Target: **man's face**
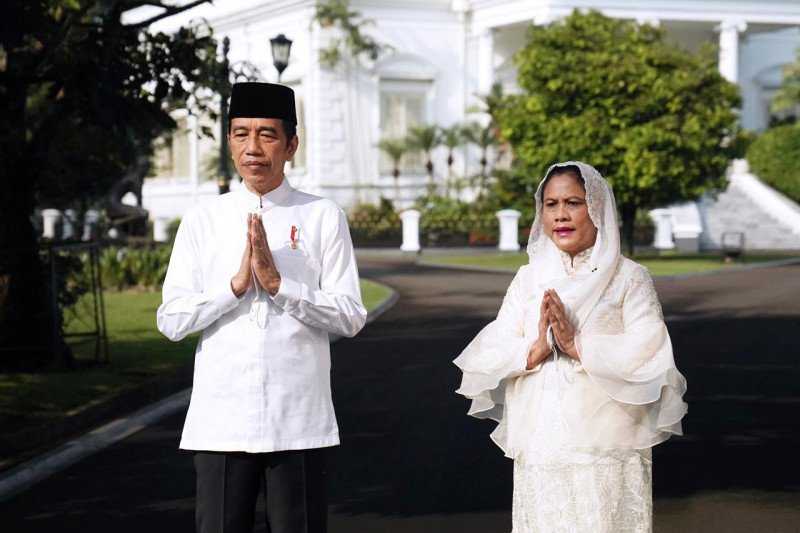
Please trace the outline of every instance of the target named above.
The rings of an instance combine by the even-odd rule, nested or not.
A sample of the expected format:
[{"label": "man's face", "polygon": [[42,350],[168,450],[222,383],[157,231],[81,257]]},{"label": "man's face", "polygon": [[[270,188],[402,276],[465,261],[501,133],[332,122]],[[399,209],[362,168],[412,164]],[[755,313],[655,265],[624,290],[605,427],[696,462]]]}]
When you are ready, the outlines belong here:
[{"label": "man's face", "polygon": [[280,120],[271,118],[245,118],[237,117],[232,120],[228,139],[233,162],[237,171],[250,189],[263,195],[276,187],[281,183],[285,163],[293,157],[298,145],[298,138],[287,139]]}]

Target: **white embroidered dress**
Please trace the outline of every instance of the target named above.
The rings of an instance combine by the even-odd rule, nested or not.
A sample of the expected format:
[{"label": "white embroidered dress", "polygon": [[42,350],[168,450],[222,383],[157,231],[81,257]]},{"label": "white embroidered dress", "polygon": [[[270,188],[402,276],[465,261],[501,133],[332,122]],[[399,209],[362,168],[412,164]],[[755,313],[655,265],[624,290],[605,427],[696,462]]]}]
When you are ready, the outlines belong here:
[{"label": "white embroidered dress", "polygon": [[[681,398],[686,389],[685,380],[675,367],[670,341],[652,280],[646,268],[620,256],[615,206],[610,188],[594,169],[586,164],[569,162],[579,167],[586,183],[590,215],[599,232],[595,246],[571,258],[542,233],[540,195],[537,191],[537,214],[528,250],[532,263],[521,268],[511,283],[496,320],[485,327],[455,361],[464,374],[459,393],[473,400],[468,414],[500,421],[491,437],[514,462],[514,488],[512,510],[513,533],[591,532],[598,533],[650,532],[652,528],[651,447],[681,432],[681,420],[687,409]],[[525,370],[528,350],[537,338],[538,313],[543,291],[555,287],[577,329],[576,341],[580,363],[556,351],[530,372]]]}]

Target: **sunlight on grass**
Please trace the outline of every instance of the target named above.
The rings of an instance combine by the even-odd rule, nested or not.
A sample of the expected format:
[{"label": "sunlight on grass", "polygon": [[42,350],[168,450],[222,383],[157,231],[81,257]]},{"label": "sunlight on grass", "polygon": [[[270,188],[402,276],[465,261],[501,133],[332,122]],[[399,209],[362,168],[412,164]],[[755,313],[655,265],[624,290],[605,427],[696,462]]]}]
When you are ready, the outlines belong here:
[{"label": "sunlight on grass", "polygon": [[391,289],[381,284],[367,280],[361,280],[361,286],[362,300],[364,305],[368,311],[373,309],[390,296],[391,293]]}]

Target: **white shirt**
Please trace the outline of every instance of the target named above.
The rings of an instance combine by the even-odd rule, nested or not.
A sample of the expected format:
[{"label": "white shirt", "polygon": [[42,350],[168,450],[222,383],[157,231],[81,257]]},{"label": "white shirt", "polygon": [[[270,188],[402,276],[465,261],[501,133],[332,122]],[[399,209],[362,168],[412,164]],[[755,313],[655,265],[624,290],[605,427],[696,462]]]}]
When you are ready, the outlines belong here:
[{"label": "white shirt", "polygon": [[[189,211],[178,230],[163,288],[163,302],[157,312],[158,330],[175,342],[192,333],[203,331],[195,353],[194,385],[180,445],[184,449],[194,450],[260,452],[326,447],[340,444],[331,396],[329,333],[353,337],[365,324],[366,312],[361,300],[357,268],[345,213],[332,201],[295,190],[284,177],[280,186],[260,197],[243,187]],[[274,297],[255,286],[239,299],[233,293],[229,282],[238,270],[246,244],[248,212],[261,213],[269,245],[281,277],[280,289]]]}]

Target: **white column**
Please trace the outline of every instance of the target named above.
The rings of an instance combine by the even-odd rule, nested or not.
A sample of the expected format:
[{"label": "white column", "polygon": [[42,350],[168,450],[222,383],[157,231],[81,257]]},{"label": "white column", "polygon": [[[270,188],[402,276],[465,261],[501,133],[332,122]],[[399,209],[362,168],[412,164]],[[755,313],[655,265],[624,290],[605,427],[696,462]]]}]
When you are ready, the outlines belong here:
[{"label": "white column", "polygon": [[41,212],[43,219],[43,237],[47,239],[56,239],[56,225],[61,215],[60,211],[55,209],[45,209]]},{"label": "white column", "polygon": [[[321,28],[316,22],[310,27],[309,67],[303,81],[303,88],[306,92],[305,108],[306,112],[307,150],[307,172],[304,190],[326,196],[339,192],[342,185],[353,185],[349,164],[348,150],[350,143],[345,132],[346,121],[350,120],[346,114],[346,99],[347,81],[344,77],[344,63],[350,59],[344,56],[335,69],[328,68],[320,63],[319,51],[325,49],[335,40],[343,37],[342,31],[336,27]],[[336,187],[331,191],[324,188],[330,185]]]},{"label": "white column", "polygon": [[168,239],[168,234],[167,230],[170,218],[166,217],[160,216],[154,218],[153,223],[153,239],[158,242],[166,242]]},{"label": "white column", "polygon": [[511,209],[506,209],[495,212],[499,221],[500,233],[498,249],[502,251],[518,251],[520,248],[518,241],[518,221],[521,215],[521,212]]},{"label": "white column", "polygon": [[76,234],[75,227],[76,223],[77,213],[74,209],[68,209],[64,211],[64,215],[62,227],[62,239],[66,240],[75,238]]},{"label": "white column", "polygon": [[477,60],[478,68],[478,94],[484,95],[489,93],[494,82],[494,31],[491,27],[481,33],[478,37],[478,56]]},{"label": "white column", "polygon": [[718,66],[720,74],[729,81],[736,83],[738,82],[739,47],[739,34],[746,30],[747,25],[744,21],[738,20],[726,20],[714,29],[719,32],[719,61]]},{"label": "white column", "polygon": [[90,241],[94,239],[97,233],[96,227],[100,218],[100,212],[96,210],[91,209],[86,211],[83,230],[82,239],[84,241]]},{"label": "white column", "polygon": [[653,246],[657,249],[663,250],[675,248],[672,236],[672,215],[668,209],[656,209],[649,212],[655,224],[655,232]]},{"label": "white column", "polygon": [[400,216],[402,223],[402,229],[403,239],[401,247],[401,251],[412,252],[417,252],[420,250],[419,231],[420,212],[414,209],[410,209],[402,212]]}]

